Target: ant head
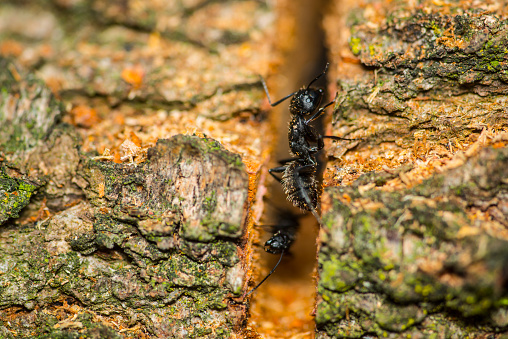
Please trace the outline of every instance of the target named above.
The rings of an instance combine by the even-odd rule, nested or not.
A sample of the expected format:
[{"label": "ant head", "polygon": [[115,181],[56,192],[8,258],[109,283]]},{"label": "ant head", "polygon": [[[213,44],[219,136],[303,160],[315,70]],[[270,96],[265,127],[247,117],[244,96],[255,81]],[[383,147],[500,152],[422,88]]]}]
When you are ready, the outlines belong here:
[{"label": "ant head", "polygon": [[287,250],[290,246],[292,242],[292,241],[291,237],[286,234],[281,232],[282,231],[278,231],[268,240],[266,242],[264,248],[266,252],[273,254],[278,254],[283,252]]},{"label": "ant head", "polygon": [[290,108],[290,112],[293,114],[308,115],[313,113],[319,106],[324,93],[323,89],[309,88],[301,88],[293,97],[291,101]]},{"label": "ant head", "polygon": [[312,84],[324,75],[327,71],[329,63],[327,63],[322,73],[312,80],[307,87],[301,89],[295,93],[291,101],[290,108],[290,112],[295,115],[307,115],[311,114],[318,108],[324,93],[323,89],[319,88],[311,88]]}]

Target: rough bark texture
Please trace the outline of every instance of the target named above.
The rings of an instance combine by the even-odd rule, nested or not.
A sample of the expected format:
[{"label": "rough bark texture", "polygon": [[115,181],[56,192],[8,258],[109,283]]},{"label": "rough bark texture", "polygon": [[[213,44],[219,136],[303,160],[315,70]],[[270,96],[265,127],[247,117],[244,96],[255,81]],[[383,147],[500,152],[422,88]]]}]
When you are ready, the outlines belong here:
[{"label": "rough bark texture", "polygon": [[267,44],[263,38],[273,21],[267,7],[257,1],[229,2],[117,1],[105,3],[101,1],[15,1],[0,8],[0,199],[0,337],[86,338],[226,338],[239,336],[245,328],[247,309],[243,301],[231,301],[247,290],[253,253],[244,228],[251,232],[253,216],[258,218],[260,206],[255,205],[257,189],[263,180],[260,170],[268,155],[267,124],[259,107],[262,91],[257,73],[267,68]]},{"label": "rough bark texture", "polygon": [[[61,124],[57,124],[45,142],[29,156],[37,158],[39,168],[48,168],[47,180],[57,180],[59,171],[70,176],[58,182],[62,188],[77,182],[86,194],[86,200],[40,222],[28,223],[22,228],[12,225],[2,230],[2,317],[11,321],[2,325],[2,336],[37,336],[51,331],[50,338],[72,329],[90,335],[99,330],[92,319],[99,315],[112,317],[124,327],[140,325],[157,337],[200,337],[207,334],[213,337],[229,337],[234,327],[242,322],[242,316],[234,317],[234,308],[228,311],[227,297],[241,294],[245,273],[239,258],[239,250],[234,241],[242,236],[242,228],[246,215],[249,181],[240,157],[227,151],[215,141],[194,136],[176,136],[168,140],[159,140],[154,148],[149,149],[146,162],[138,166],[117,164],[68,155],[79,153]],[[20,196],[24,186],[37,187],[47,200],[56,203],[50,186],[41,178],[33,185],[28,174],[15,178],[4,172],[3,187],[11,186],[8,196]],[[38,105],[39,112],[29,105],[26,112],[17,109],[14,115],[23,121],[36,113],[40,120],[53,107]],[[62,305],[61,299],[65,299],[63,312],[77,315],[62,321],[52,311]],[[5,166],[14,174],[15,163],[5,162]],[[14,106],[22,107],[22,99],[9,98],[18,101]],[[12,86],[10,95],[20,94]],[[46,147],[51,148],[47,153],[40,150]],[[49,308],[50,313],[37,311]],[[14,212],[3,216],[15,217]],[[28,95],[37,95],[29,90]]]},{"label": "rough bark texture", "polygon": [[[506,99],[508,48],[507,22],[500,13],[455,6],[440,7],[434,2],[425,2],[415,7],[405,3],[373,3],[360,8],[350,3],[340,9],[347,12],[350,35],[333,32],[345,28],[337,16],[336,26],[328,28],[328,40],[337,61],[339,97],[330,129],[333,135],[363,138],[356,141],[335,143],[327,149],[331,157],[326,174],[323,201],[324,224],[320,237],[318,297],[316,315],[318,338],[357,338],[368,336],[395,338],[459,338],[501,334],[508,332],[508,150]],[[346,40],[349,44],[349,53],[344,50]],[[370,68],[359,67],[358,62]]]},{"label": "rough bark texture", "polygon": [[[406,336],[417,337],[439,336],[452,337],[475,337],[486,332],[505,331],[508,325],[508,313],[506,309],[508,290],[507,270],[508,246],[506,230],[492,221],[487,225],[468,220],[467,207],[502,209],[506,215],[507,188],[506,171],[508,164],[507,148],[495,149],[487,148],[458,168],[433,177],[410,189],[393,192],[386,192],[375,190],[361,191],[362,177],[358,183],[348,188],[328,188],[326,198],[332,200],[331,211],[327,212],[321,236],[322,245],[319,258],[321,265],[319,288],[321,301],[318,307],[316,322],[332,337],[357,337],[367,334],[392,337]],[[367,182],[376,182],[376,177],[365,178]]]},{"label": "rough bark texture", "polygon": [[[13,64],[0,56],[0,119],[2,123],[0,127],[0,139],[1,151],[10,153],[11,167],[21,168],[25,172],[30,170],[33,165],[38,166],[36,159],[37,155],[54,148],[54,144],[48,143],[46,148],[44,139],[54,130],[56,120],[61,117],[62,111],[59,103],[55,100],[49,89],[40,81],[31,76],[19,81],[20,76]],[[2,224],[10,218],[19,218],[19,213],[29,202],[36,189],[49,181],[48,171],[47,167],[45,175],[30,179],[10,174],[10,168],[2,162],[1,167],[0,193],[2,197],[0,209],[0,223]],[[50,183],[47,189],[55,195],[58,190],[54,183]],[[7,160],[3,154],[1,161]],[[55,181],[62,179],[54,177]],[[48,169],[53,170],[52,165]]]}]

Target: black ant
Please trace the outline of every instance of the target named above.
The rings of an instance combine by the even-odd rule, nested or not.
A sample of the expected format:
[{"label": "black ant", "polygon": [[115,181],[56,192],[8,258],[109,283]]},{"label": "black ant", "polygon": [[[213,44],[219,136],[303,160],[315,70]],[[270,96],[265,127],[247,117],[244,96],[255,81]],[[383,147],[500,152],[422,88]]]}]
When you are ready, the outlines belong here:
[{"label": "black ant", "polygon": [[[289,107],[289,110],[292,115],[292,119],[289,125],[288,137],[291,153],[298,159],[306,159],[315,163],[315,159],[311,156],[324,148],[324,143],[323,139],[326,138],[337,140],[355,140],[333,136],[323,136],[310,124],[324,114],[326,108],[333,104],[335,99],[322,107],[319,106],[325,93],[322,88],[311,88],[312,84],[324,75],[327,71],[329,63],[327,63],[323,72],[313,79],[308,86],[290,94],[279,100],[274,103],[272,103],[265,81],[261,78],[262,83],[269,102],[272,107],[276,106],[291,97],[292,97]],[[310,146],[310,142],[318,144],[316,146]]]},{"label": "black ant", "polygon": [[264,250],[268,253],[273,254],[280,254],[279,260],[265,278],[247,293],[246,293],[245,297],[247,297],[263,284],[274,272],[282,260],[283,255],[289,250],[294,240],[299,226],[298,217],[288,211],[280,214],[279,219],[279,223],[271,227],[273,234],[271,238],[267,240],[264,246]]},{"label": "black ant", "polygon": [[[317,162],[314,154],[324,148],[324,137],[336,140],[354,140],[332,136],[323,136],[310,124],[324,114],[325,109],[336,101],[332,101],[322,107],[319,107],[325,92],[320,88],[316,89],[311,87],[313,83],[325,74],[328,68],[328,63],[323,71],[306,86],[272,104],[265,81],[261,78],[262,83],[269,102],[272,107],[276,106],[287,99],[292,97],[289,109],[293,117],[289,125],[288,137],[290,150],[294,158],[280,161],[281,166],[269,169],[270,174],[281,183],[288,200],[296,207],[312,213],[320,225],[322,225],[321,219],[316,210],[319,198],[318,182],[316,178],[317,170]],[[287,217],[283,220],[290,220],[289,224],[277,227],[273,235],[265,244],[265,251],[274,254],[281,254],[277,263],[265,278],[244,296],[247,296],[254,292],[275,270],[281,262],[284,253],[288,251],[294,239],[298,226],[298,222]],[[274,173],[282,173],[282,178],[277,177]],[[310,143],[316,143],[316,146],[311,146]]]}]

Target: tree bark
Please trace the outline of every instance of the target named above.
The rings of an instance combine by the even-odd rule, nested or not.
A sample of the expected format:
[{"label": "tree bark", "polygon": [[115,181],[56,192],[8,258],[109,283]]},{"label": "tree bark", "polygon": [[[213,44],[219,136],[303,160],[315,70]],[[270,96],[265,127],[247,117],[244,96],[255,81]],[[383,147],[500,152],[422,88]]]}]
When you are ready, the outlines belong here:
[{"label": "tree bark", "polygon": [[349,3],[339,9],[350,17],[342,17],[337,7],[328,19],[328,37],[333,57],[343,62],[336,65],[338,94],[337,104],[329,130],[331,134],[357,139],[328,145],[327,151],[330,158],[325,175],[323,202],[323,227],[320,234],[319,275],[316,321],[319,338],[358,338],[368,336],[395,338],[453,338],[476,337],[506,333],[508,329],[508,217],[508,146],[508,117],[505,106],[507,45],[506,21],[503,13],[452,4],[444,8],[433,2],[425,2],[415,7],[408,3],[373,3],[360,9]]},{"label": "tree bark", "polygon": [[270,10],[260,2],[161,2],[112,1],[105,7],[102,1],[73,2],[57,1],[30,1],[1,6],[0,53],[8,58],[0,58],[0,192],[2,201],[0,209],[0,337],[79,338],[228,338],[243,335],[247,318],[247,305],[240,297],[248,287],[253,258],[252,219],[261,215],[257,188],[263,183],[262,164],[268,160],[269,126],[259,106],[263,93],[257,72],[266,72],[268,60],[266,33],[271,29]]}]

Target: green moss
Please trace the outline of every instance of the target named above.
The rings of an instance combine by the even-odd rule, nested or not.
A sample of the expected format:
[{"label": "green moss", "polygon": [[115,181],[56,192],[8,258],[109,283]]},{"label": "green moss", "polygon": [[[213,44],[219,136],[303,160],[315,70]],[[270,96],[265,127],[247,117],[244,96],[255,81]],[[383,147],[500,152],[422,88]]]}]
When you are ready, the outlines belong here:
[{"label": "green moss", "polygon": [[165,274],[168,279],[178,286],[195,287],[201,286],[206,287],[218,287],[218,285],[222,270],[220,265],[215,262],[202,263],[196,262],[184,256],[171,256],[170,260],[162,264],[164,268]]},{"label": "green moss", "polygon": [[217,192],[213,191],[210,194],[210,196],[205,197],[202,207],[205,211],[210,214],[211,213],[215,210],[217,206],[217,202],[216,193]]},{"label": "green moss", "polygon": [[426,297],[433,293],[434,289],[433,291],[433,286],[431,285],[425,285],[422,290],[422,296]]},{"label": "green moss", "polygon": [[[233,167],[229,170],[244,173],[242,159],[224,150],[220,144],[210,139],[187,136],[177,136],[168,140],[159,140],[156,146],[148,151],[148,162],[136,167],[131,167],[104,162],[89,161],[85,166],[92,183],[87,193],[96,209],[93,235],[84,236],[75,240],[71,246],[87,251],[99,249],[94,255],[103,255],[108,258],[110,267],[115,267],[115,281],[111,299],[108,303],[137,308],[147,296],[137,296],[127,292],[131,288],[139,292],[147,290],[150,302],[162,308],[172,326],[190,328],[195,325],[187,322],[194,317],[199,317],[206,323],[204,315],[209,314],[209,309],[222,310],[227,309],[227,296],[240,291],[231,291],[231,286],[223,281],[228,269],[238,263],[238,247],[229,239],[241,235],[241,225],[218,220],[216,216],[219,203],[215,191],[198,202],[198,210],[205,215],[200,222],[185,220],[182,216],[182,206],[188,203],[182,196],[167,196],[164,189],[158,197],[151,191],[146,179],[153,171],[152,166],[157,166],[169,156],[173,159],[172,166],[179,166],[179,162],[194,157],[203,162],[224,161]],[[130,270],[110,258],[110,253],[120,253],[131,265]],[[195,334],[190,333],[188,337],[198,337],[210,332],[210,325],[196,326]],[[156,176],[158,185],[165,184],[170,192],[172,181],[170,176]],[[124,203],[130,199],[137,200],[148,202],[139,207]],[[130,271],[144,278],[128,280],[123,278]],[[180,320],[172,319],[185,311],[187,315]],[[227,337],[229,329],[225,328],[223,333]],[[147,191],[151,192],[150,198],[144,196]],[[100,197],[102,184],[104,195]],[[143,306],[139,312],[147,312]],[[68,282],[64,287],[73,285]],[[144,313],[150,317],[154,314]]]},{"label": "green moss", "polygon": [[361,51],[362,46],[361,45],[361,39],[356,37],[351,37],[349,43],[349,45],[353,53],[353,54],[358,55]]},{"label": "green moss", "polygon": [[12,178],[8,175],[4,166],[0,162],[0,225],[6,222],[10,218],[18,218],[21,211],[29,203],[32,196],[38,187],[33,184],[17,178]]},{"label": "green moss", "polygon": [[320,273],[319,289],[326,288],[324,289],[333,290],[339,292],[344,292],[354,287],[358,280],[358,265],[355,263],[344,262],[339,258],[331,255],[323,264]]},{"label": "green moss", "polygon": [[503,306],[508,306],[508,298],[502,298],[497,301],[498,305]]},{"label": "green moss", "polygon": [[[351,316],[361,304],[367,302],[358,300],[354,293],[365,295],[373,294],[387,296],[398,304],[429,303],[429,312],[434,313],[449,310],[457,311],[464,316],[488,315],[492,310],[496,302],[501,303],[490,288],[495,277],[489,273],[484,276],[472,286],[462,286],[454,287],[441,283],[435,276],[416,271],[412,272],[416,261],[436,251],[449,252],[446,262],[457,266],[453,244],[457,241],[456,234],[460,227],[460,223],[453,220],[464,220],[462,208],[452,201],[438,201],[432,209],[427,204],[424,209],[416,196],[429,193],[427,188],[444,179],[436,177],[434,182],[417,187],[407,196],[416,198],[405,199],[397,193],[373,192],[365,192],[361,198],[368,198],[375,202],[381,202],[386,208],[358,211],[347,219],[351,234],[347,237],[354,240],[347,248],[342,248],[339,257],[333,249],[336,245],[330,233],[338,231],[334,227],[332,215],[324,215],[325,225],[322,229],[325,233],[319,257],[320,268],[320,279],[318,292],[322,300],[317,309],[316,320],[319,328],[325,329],[333,337],[343,330],[336,325],[345,315],[344,307],[350,307],[347,312]],[[427,311],[418,315],[411,315],[397,306],[386,304],[387,310],[376,314],[376,321],[383,331],[376,330],[374,325],[371,329],[381,336],[385,332],[392,336],[394,332],[402,331],[404,336],[411,336],[416,333],[412,328],[428,315]],[[492,258],[506,257],[495,249],[506,252],[506,243],[490,238],[485,238],[483,248],[489,248]],[[337,201],[345,193],[354,199],[358,196],[354,188],[327,188],[331,201]],[[403,253],[403,263],[399,263],[393,245],[398,243],[397,236],[404,237],[406,244],[412,251]],[[469,250],[477,254],[477,236],[474,240],[466,238],[461,240],[461,251]],[[400,222],[400,211],[411,211],[411,222]],[[372,320],[372,309],[365,307],[367,322]],[[442,218],[442,212],[449,212],[448,218]],[[465,329],[457,324],[457,329]],[[409,269],[401,271],[401,267]],[[430,331],[429,325],[424,327]],[[356,266],[353,270],[353,261]]]},{"label": "green moss", "polygon": [[374,45],[370,45],[368,47],[369,53],[372,57],[373,56],[376,54],[376,46]]},{"label": "green moss", "polygon": [[236,245],[230,242],[220,241],[214,244],[214,250],[217,254],[213,256],[217,260],[223,265],[231,267],[238,263],[240,260],[238,257],[238,249]]},{"label": "green moss", "polygon": [[39,339],[87,339],[85,338],[96,339],[104,338],[113,339],[120,339],[125,338],[119,334],[115,330],[104,325],[96,322],[90,314],[83,312],[78,315],[74,322],[79,322],[83,328],[76,330],[69,329],[61,330],[52,328],[56,325],[57,321],[53,321],[46,326],[46,332],[50,332],[52,333],[43,334],[36,337]]}]

